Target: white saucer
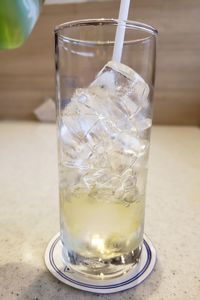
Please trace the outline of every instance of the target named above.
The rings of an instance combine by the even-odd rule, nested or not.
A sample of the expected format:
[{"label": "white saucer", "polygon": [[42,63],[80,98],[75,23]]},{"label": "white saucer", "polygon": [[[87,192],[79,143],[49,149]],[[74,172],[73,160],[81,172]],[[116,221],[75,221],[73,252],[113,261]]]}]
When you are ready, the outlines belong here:
[{"label": "white saucer", "polygon": [[149,275],[152,271],[155,265],[156,261],[156,251],[148,237],[144,234],[144,240],[141,257],[139,264],[134,268],[122,276],[117,278],[106,280],[107,281],[91,279],[81,275],[70,269],[70,267],[65,264],[62,259],[62,244],[60,240],[60,233],[52,238],[47,247],[45,254],[45,262],[47,267],[52,274],[58,279],[64,283],[78,289],[95,293],[102,294],[114,293],[120,291],[126,290],[136,286],[143,282]]}]

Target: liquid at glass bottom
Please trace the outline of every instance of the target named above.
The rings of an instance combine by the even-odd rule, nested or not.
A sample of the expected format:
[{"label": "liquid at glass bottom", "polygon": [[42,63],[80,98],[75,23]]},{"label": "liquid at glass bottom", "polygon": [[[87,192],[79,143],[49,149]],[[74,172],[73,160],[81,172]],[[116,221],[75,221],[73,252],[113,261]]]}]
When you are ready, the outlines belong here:
[{"label": "liquid at glass bottom", "polygon": [[62,255],[63,255],[64,262],[70,265],[71,269],[86,276],[90,278],[99,279],[110,279],[114,278],[119,277],[126,273],[131,269],[138,264],[140,258],[142,246],[141,246],[136,249],[127,254],[126,254],[105,260],[97,257],[95,258],[90,258],[82,256],[72,251],[68,251],[63,247]]},{"label": "liquid at glass bottom", "polygon": [[61,203],[61,239],[63,246],[63,257],[66,263],[70,264],[71,268],[78,272],[90,277],[102,279],[107,279],[120,276],[130,270],[133,266],[137,264],[140,258],[143,235],[144,211],[144,197],[138,197],[133,202],[128,204],[116,199],[112,199],[112,195],[108,198],[108,191],[96,191],[88,192],[79,188],[71,193],[64,189],[60,189]]}]

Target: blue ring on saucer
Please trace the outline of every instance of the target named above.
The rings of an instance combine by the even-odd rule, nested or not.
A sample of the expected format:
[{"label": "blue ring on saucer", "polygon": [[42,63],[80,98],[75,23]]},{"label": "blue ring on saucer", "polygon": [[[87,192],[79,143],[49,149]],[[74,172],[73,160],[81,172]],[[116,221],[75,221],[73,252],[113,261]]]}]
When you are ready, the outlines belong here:
[{"label": "blue ring on saucer", "polygon": [[120,283],[112,285],[96,285],[83,283],[73,279],[69,277],[59,270],[56,265],[54,259],[53,255],[56,244],[59,242],[60,238],[60,235],[53,243],[51,246],[49,253],[49,260],[51,265],[56,272],[57,273],[62,277],[72,283],[86,288],[99,289],[114,289],[131,283],[143,275],[148,268],[150,264],[152,257],[151,249],[145,239],[143,241],[143,245],[145,246],[147,253],[147,259],[145,264],[142,270],[130,279]]}]

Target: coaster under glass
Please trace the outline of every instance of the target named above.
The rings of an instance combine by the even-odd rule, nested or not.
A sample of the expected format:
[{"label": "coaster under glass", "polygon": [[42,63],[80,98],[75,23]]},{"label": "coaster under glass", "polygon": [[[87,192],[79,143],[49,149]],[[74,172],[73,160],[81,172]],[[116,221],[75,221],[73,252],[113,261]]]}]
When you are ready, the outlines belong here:
[{"label": "coaster under glass", "polygon": [[60,233],[56,234],[48,244],[45,254],[45,262],[47,267],[52,274],[58,279],[64,283],[78,289],[101,294],[113,293],[124,290],[129,289],[138,285],[144,281],[150,274],[153,270],[156,262],[156,251],[152,243],[148,237],[144,235],[142,250],[140,259],[137,265],[133,266],[130,270],[121,276],[111,279],[104,279],[103,277],[98,279],[90,278],[75,271],[69,265],[64,262],[62,254],[62,249],[63,247],[60,238]]}]

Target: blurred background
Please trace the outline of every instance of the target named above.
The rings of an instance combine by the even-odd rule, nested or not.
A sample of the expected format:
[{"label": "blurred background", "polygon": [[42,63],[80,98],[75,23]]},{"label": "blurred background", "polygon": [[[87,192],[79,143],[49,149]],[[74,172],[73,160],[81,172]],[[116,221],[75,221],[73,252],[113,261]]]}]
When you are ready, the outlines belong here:
[{"label": "blurred background", "polygon": [[[200,8],[200,0],[133,0],[131,4],[129,19],[146,23],[153,26],[158,29],[159,33],[157,55],[157,69],[154,114],[154,124],[191,125],[200,125],[200,27],[198,23]],[[72,20],[87,18],[99,18],[103,17],[114,18],[118,18],[119,0],[74,1],[58,0],[46,0],[37,23],[30,36],[22,47],[12,50],[0,50],[0,119],[19,120],[37,120],[34,112],[47,98],[55,99],[54,49],[54,41],[53,30],[56,25]]]}]

